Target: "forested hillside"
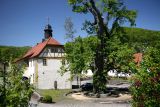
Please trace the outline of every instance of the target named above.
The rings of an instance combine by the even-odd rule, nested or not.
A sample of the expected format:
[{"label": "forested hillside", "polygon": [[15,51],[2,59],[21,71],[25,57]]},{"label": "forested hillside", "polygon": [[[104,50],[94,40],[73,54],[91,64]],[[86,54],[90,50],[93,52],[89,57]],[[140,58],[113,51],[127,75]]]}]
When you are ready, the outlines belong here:
[{"label": "forested hillside", "polygon": [[150,46],[155,47],[160,49],[160,31],[146,30],[147,29],[137,28],[129,28],[125,27],[124,29],[124,33],[122,37],[123,41],[129,43],[130,45],[135,47],[136,48],[138,49],[136,50],[140,50],[144,47],[148,47]]},{"label": "forested hillside", "polygon": [[1,62],[5,61],[9,61],[10,59],[15,60],[17,58],[19,58],[23,56],[31,47],[27,46],[22,47],[8,46],[0,46],[0,61],[3,61]]}]

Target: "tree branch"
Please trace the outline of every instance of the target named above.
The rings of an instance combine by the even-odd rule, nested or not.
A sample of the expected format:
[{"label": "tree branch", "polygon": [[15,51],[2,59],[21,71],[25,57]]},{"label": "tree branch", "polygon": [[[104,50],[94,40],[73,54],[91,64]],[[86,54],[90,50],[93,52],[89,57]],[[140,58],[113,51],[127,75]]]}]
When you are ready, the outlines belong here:
[{"label": "tree branch", "polygon": [[[90,11],[91,13],[94,15],[97,21],[97,23],[99,28],[99,31],[97,32],[99,35],[98,36],[102,36],[105,33],[106,36],[109,37],[109,34],[106,28],[106,25],[104,23],[103,19],[99,10],[97,9],[97,7],[95,6],[95,3],[94,0],[90,0],[89,2],[91,3],[91,9],[92,9],[92,12]],[[93,12],[93,13],[92,13]]]},{"label": "tree branch", "polygon": [[92,24],[93,26],[97,24],[97,20],[96,15],[92,9],[92,7],[91,9],[87,2],[83,2],[83,5],[86,6],[87,9],[92,13],[94,18],[94,22]]},{"label": "tree branch", "polygon": [[117,17],[114,21],[112,25],[112,27],[109,33],[111,36],[113,35],[115,30],[116,30],[118,22],[120,18],[121,17]]}]

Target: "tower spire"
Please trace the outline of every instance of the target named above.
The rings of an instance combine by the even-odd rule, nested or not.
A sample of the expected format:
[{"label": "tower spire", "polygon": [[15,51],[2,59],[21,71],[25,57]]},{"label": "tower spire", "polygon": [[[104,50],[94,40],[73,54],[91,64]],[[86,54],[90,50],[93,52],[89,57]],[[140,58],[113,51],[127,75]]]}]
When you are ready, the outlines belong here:
[{"label": "tower spire", "polygon": [[49,16],[47,19],[47,25],[45,26],[44,33],[44,38],[45,40],[49,38],[50,37],[52,37],[52,28],[50,24],[49,23]]},{"label": "tower spire", "polygon": [[48,16],[47,18],[47,24],[49,24],[49,20],[50,20]]}]

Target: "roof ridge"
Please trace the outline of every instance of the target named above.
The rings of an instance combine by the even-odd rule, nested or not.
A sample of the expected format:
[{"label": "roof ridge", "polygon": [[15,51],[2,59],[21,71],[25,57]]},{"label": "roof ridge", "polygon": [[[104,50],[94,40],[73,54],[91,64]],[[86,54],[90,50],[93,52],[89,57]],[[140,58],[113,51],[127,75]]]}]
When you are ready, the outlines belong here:
[{"label": "roof ridge", "polygon": [[49,37],[46,43],[47,44],[51,38],[52,37]]},{"label": "roof ridge", "polygon": [[44,49],[47,45],[61,45],[58,41],[51,37],[50,37],[44,41],[41,42],[34,46],[24,55],[22,59],[27,58],[32,58],[37,56],[40,55],[40,54]]}]

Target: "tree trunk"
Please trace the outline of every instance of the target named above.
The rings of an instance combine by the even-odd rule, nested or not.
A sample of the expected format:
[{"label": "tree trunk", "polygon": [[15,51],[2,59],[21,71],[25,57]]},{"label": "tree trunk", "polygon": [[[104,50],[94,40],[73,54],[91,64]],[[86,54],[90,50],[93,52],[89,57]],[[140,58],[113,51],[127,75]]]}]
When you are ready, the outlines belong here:
[{"label": "tree trunk", "polygon": [[105,55],[105,51],[104,51],[106,43],[106,39],[110,37],[108,31],[108,29],[105,24],[103,19],[102,15],[96,6],[94,0],[89,0],[89,1],[91,5],[90,7],[88,4],[85,4],[85,5],[92,14],[93,14],[95,21],[94,25],[98,25],[98,29],[97,34],[99,41],[100,39],[100,44],[101,45],[97,46],[97,49],[95,57],[95,69],[93,77],[93,86],[94,84],[93,89],[94,87],[93,91],[96,93],[99,93],[100,91],[104,91],[104,90],[106,86],[106,82],[107,82],[105,77],[103,73],[104,69],[104,63]]},{"label": "tree trunk", "polygon": [[78,75],[76,76],[77,82],[78,87],[79,86],[79,82]]},{"label": "tree trunk", "polygon": [[106,79],[104,73],[103,74],[104,68],[104,40],[102,36],[99,37],[101,42],[99,46],[97,48],[95,59],[95,69],[96,67],[93,78],[94,90],[93,88],[94,93],[95,93],[99,94],[97,95],[98,97],[100,92],[105,90],[106,84]]}]

